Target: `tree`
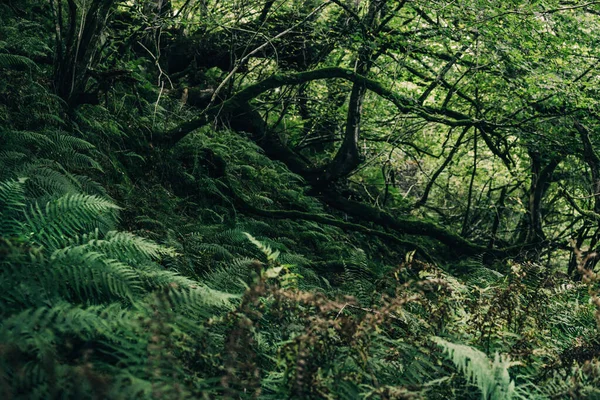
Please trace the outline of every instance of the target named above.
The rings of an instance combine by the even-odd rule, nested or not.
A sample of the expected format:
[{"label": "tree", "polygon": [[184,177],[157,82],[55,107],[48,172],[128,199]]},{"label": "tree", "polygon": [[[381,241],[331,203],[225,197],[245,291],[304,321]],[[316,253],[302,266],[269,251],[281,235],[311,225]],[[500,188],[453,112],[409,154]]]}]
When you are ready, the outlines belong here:
[{"label": "tree", "polygon": [[116,4],[115,0],[104,0],[92,2],[88,5],[84,2],[81,6],[74,0],[67,0],[65,5],[62,0],[52,0],[49,4],[54,16],[55,32],[54,82],[56,93],[66,102],[69,107],[73,107],[80,103],[86,95],[87,84],[91,76],[90,73],[99,62],[105,42],[102,37],[110,14]]}]

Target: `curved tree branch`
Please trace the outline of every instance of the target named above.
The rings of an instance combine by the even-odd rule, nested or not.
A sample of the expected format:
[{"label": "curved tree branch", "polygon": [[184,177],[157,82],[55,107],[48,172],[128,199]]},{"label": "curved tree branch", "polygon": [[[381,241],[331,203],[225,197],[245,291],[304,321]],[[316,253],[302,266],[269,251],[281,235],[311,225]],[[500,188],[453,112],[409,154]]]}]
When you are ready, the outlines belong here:
[{"label": "curved tree branch", "polygon": [[289,85],[297,85],[313,81],[327,79],[342,79],[361,84],[367,89],[394,104],[399,111],[406,114],[413,113],[427,121],[443,124],[449,126],[477,126],[495,128],[495,125],[482,120],[473,119],[467,115],[457,111],[426,106],[420,106],[416,100],[397,93],[385,87],[379,82],[356,73],[352,70],[338,67],[329,67],[316,70],[291,74],[282,74],[274,75],[260,82],[250,85],[222,103],[209,108],[200,117],[182,124],[167,134],[167,140],[172,143],[176,143],[192,131],[205,125],[217,115],[230,113],[238,108],[242,104],[249,101],[270,90]]},{"label": "curved tree branch", "polygon": [[333,192],[329,192],[324,195],[325,203],[354,217],[363,220],[391,229],[398,233],[430,237],[446,245],[456,253],[468,255],[482,254],[490,251],[486,247],[475,244],[431,222],[422,221],[412,217],[400,218],[395,217],[384,211],[368,205],[354,201],[346,199]]},{"label": "curved tree branch", "polygon": [[469,127],[465,127],[459,136],[455,144],[450,151],[448,155],[442,164],[434,173],[425,188],[423,194],[419,200],[415,203],[414,208],[418,208],[424,205],[427,201],[430,192],[437,178],[450,163],[462,143],[463,138],[470,128]]}]

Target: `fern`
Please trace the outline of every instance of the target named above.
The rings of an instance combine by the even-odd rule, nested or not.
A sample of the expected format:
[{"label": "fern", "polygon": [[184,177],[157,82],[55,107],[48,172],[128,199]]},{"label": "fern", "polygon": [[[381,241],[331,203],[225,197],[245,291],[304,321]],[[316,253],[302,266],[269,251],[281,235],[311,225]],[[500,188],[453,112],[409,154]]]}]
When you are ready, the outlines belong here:
[{"label": "fern", "polygon": [[9,69],[36,69],[38,68],[36,63],[30,59],[26,57],[12,54],[0,53],[0,68]]},{"label": "fern", "polygon": [[503,356],[496,353],[493,361],[489,359],[484,353],[470,346],[452,343],[438,337],[434,337],[433,341],[440,346],[458,369],[467,379],[478,387],[484,400],[506,400],[515,397],[515,383],[510,377],[508,369],[519,363],[511,362],[508,356]]},{"label": "fern", "polygon": [[206,252],[214,256],[216,256],[220,259],[231,260],[235,258],[235,257],[225,246],[217,244],[211,243],[201,244],[198,246],[198,250]]},{"label": "fern", "polygon": [[[12,172],[19,167],[23,165],[23,162],[29,157],[26,153],[19,151],[9,150],[5,150],[0,152],[0,166],[3,169],[0,173],[5,174],[8,172]],[[0,175],[5,178],[13,177],[14,176]]]},{"label": "fern", "polygon": [[18,234],[20,226],[16,221],[19,219],[25,205],[25,185],[26,179],[22,178],[18,180],[11,180],[3,182],[0,182],[0,236],[14,236]]},{"label": "fern", "polygon": [[99,251],[114,259],[124,260],[133,265],[159,259],[165,256],[175,257],[177,254],[173,249],[162,246],[143,238],[127,232],[111,231],[106,234],[103,239],[99,239],[100,233],[97,230],[92,234],[82,236],[82,241],[87,241],[81,246],[88,251]]},{"label": "fern", "polygon": [[[172,272],[163,270],[155,263],[165,257],[177,257],[173,250],[127,232],[110,231],[104,234],[101,226],[110,221],[115,222],[115,212],[120,208],[101,197],[79,194],[68,194],[51,199],[44,205],[39,200],[27,207],[27,180],[21,179],[0,182],[0,211],[4,222],[9,221],[14,235],[22,235],[33,248],[24,250],[16,244],[2,250],[10,252],[0,263],[1,296],[0,305],[3,321],[0,331],[0,340],[8,345],[1,350],[19,352],[18,360],[34,360],[9,364],[0,361],[0,380],[11,383],[10,390],[44,398],[57,388],[66,393],[75,393],[92,384],[85,379],[73,381],[79,367],[62,362],[57,349],[67,347],[70,342],[91,343],[99,351],[94,356],[97,364],[117,377],[115,382],[136,381],[140,386],[134,392],[156,394],[172,390],[172,374],[184,374],[182,364],[159,361],[156,366],[165,378],[159,386],[157,380],[150,377],[147,369],[149,334],[145,334],[147,317],[156,313],[156,298],[167,298],[168,306],[159,301],[158,306],[177,316],[171,324],[165,310],[165,321],[151,328],[160,330],[162,325],[170,326],[178,340],[189,340],[190,335],[199,335],[202,329],[197,326],[198,321],[207,319],[219,310],[231,309],[237,297],[217,290]],[[169,358],[166,348],[159,347],[155,350],[158,361]],[[80,233],[93,228],[91,233]]]},{"label": "fern", "polygon": [[30,207],[25,217],[27,223],[23,228],[26,234],[32,241],[49,249],[56,249],[67,242],[69,238],[73,238],[77,235],[98,228],[105,231],[116,222],[116,211],[121,209],[111,202],[95,196],[79,194],[67,194],[42,206],[35,204]]},{"label": "fern", "polygon": [[100,253],[89,251],[84,245],[62,249],[54,252],[51,257],[49,282],[56,282],[59,288],[57,293],[64,293],[64,297],[73,302],[81,303],[86,302],[97,302],[120,299],[132,302],[135,294],[141,291],[141,282],[138,273],[127,264],[108,258]]},{"label": "fern", "polygon": [[270,246],[266,245],[259,241],[251,235],[249,233],[245,233],[245,234],[249,241],[259,249],[264,255],[267,259],[269,261],[273,261],[277,260],[278,256],[280,255],[280,251],[273,251]]},{"label": "fern", "polygon": [[49,196],[72,193],[79,193],[78,186],[70,177],[70,174],[63,170],[61,166],[52,161],[44,162],[41,159],[38,163],[34,163],[23,166],[21,173],[31,177],[28,183],[31,196],[41,198],[44,196]]},{"label": "fern", "polygon": [[8,130],[0,130],[0,138],[9,144],[14,147],[19,147],[25,149],[33,149],[31,148],[43,149],[52,145],[52,141],[46,134],[32,131]]}]

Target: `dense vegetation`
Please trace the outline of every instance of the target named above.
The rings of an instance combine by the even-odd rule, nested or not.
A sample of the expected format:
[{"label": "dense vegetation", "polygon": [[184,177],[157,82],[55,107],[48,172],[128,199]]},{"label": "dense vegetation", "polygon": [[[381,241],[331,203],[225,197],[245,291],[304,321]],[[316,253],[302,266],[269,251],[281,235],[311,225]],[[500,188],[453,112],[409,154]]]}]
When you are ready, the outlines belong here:
[{"label": "dense vegetation", "polygon": [[594,272],[600,256],[600,2],[555,0],[395,0],[0,0],[0,398],[5,399],[181,399],[185,398],[338,399],[600,399],[600,277]]}]

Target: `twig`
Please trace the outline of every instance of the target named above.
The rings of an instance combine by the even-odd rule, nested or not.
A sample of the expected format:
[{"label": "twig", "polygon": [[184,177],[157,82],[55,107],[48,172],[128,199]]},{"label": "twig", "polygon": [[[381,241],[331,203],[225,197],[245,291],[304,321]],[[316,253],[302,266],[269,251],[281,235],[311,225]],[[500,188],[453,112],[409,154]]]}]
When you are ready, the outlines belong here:
[{"label": "twig", "polygon": [[570,195],[565,189],[561,189],[559,193],[563,194],[568,203],[580,214],[585,217],[594,220],[600,220],[600,214],[597,213],[591,210],[585,210],[578,206],[573,196]]},{"label": "twig", "polygon": [[158,95],[157,100],[154,107],[153,120],[153,128],[155,125],[156,116],[158,109],[159,103],[163,93],[164,89],[164,81],[161,81],[161,88]]},{"label": "twig", "polygon": [[305,17],[303,20],[282,32],[277,35],[271,39],[267,39],[267,41],[252,51],[242,58],[216,89],[208,105],[205,110],[209,109],[216,99],[218,95],[221,90],[239,69],[250,57],[259,52],[270,45],[272,41],[276,40],[289,33],[305,22],[311,17],[319,11],[331,3],[328,1],[318,7]]}]

